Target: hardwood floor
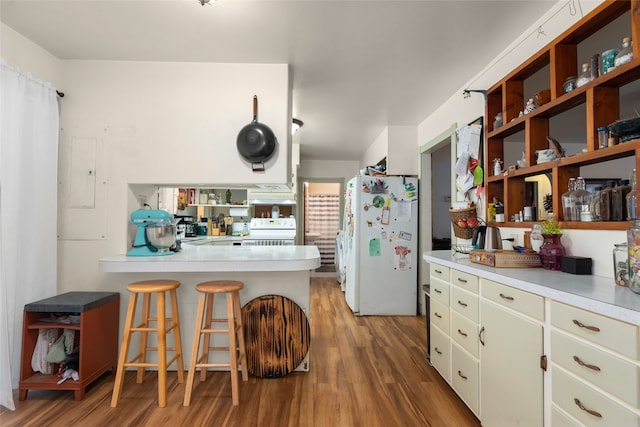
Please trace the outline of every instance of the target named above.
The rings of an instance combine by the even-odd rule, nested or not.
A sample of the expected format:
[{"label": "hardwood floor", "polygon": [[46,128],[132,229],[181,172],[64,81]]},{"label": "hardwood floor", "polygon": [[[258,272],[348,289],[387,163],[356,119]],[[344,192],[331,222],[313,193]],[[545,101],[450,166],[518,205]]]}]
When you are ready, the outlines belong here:
[{"label": "hardwood floor", "polygon": [[480,423],[425,360],[426,344],[424,317],[357,317],[352,315],[334,278],[311,278],[311,340],[310,372],[294,372],[283,378],[265,379],[250,377],[248,382],[240,382],[240,406],[232,407],[229,372],[211,372],[203,384],[196,380],[190,407],[182,407],[185,385],[177,383],[177,375],[171,371],[168,380],[168,400],[166,408],[157,408],[156,374],[150,371],[142,384],[136,384],[134,372],[127,372],[121,400],[117,408],[110,407],[114,376],[108,373],[89,387],[82,401],[74,401],[72,392],[30,391],[26,401],[16,401],[17,411],[8,411],[1,407],[0,422],[2,426],[232,426],[316,426],[320,427],[467,426],[479,427]]}]

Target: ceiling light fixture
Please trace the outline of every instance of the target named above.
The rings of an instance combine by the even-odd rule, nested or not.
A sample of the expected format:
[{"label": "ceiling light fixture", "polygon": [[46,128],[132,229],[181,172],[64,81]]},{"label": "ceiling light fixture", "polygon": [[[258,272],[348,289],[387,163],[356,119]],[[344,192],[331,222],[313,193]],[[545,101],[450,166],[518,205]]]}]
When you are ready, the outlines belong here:
[{"label": "ceiling light fixture", "polygon": [[300,119],[293,118],[292,121],[292,134],[296,133],[304,124],[303,121],[299,120]]}]

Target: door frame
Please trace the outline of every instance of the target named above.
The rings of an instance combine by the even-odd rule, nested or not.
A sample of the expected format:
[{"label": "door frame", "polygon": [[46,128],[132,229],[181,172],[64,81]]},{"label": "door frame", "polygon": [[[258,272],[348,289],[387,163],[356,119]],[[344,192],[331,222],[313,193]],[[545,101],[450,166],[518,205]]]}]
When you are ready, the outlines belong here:
[{"label": "door frame", "polygon": [[[304,226],[305,212],[304,207],[305,203],[304,196],[304,183],[334,183],[339,184],[339,194],[344,195],[345,182],[344,178],[318,178],[298,177],[297,182],[297,191],[296,198],[297,202],[296,207],[296,217],[298,218],[296,222],[296,245],[304,245]],[[339,230],[342,230],[343,225],[344,205],[344,197],[339,197]]]},{"label": "door frame", "polygon": [[[432,158],[431,153],[449,144],[451,152],[451,159],[455,159],[457,138],[457,123],[453,123],[449,127],[433,138],[424,144],[419,146],[418,167],[419,189],[419,237],[419,254],[432,250],[433,226],[433,194],[431,186],[431,179],[427,183],[426,177],[430,177],[432,173]],[[428,264],[422,260],[418,265],[418,273],[419,283],[429,283],[428,276]],[[455,170],[451,166],[450,184],[451,182],[450,193],[452,199],[454,199],[456,193],[455,180]],[[422,305],[421,311],[424,315],[427,309]],[[455,236],[452,231],[452,244],[455,244]]]}]

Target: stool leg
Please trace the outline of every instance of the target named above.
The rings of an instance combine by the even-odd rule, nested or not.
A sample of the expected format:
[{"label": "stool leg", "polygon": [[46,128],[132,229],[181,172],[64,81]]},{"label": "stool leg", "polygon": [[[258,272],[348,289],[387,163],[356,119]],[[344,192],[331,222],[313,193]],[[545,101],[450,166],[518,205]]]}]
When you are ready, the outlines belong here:
[{"label": "stool leg", "polygon": [[239,293],[234,291],[233,295],[234,305],[234,313],[236,320],[236,328],[238,339],[238,348],[242,377],[243,381],[248,381],[248,376],[245,345],[243,325],[241,310]]},{"label": "stool leg", "polygon": [[183,355],[181,341],[181,334],[180,327],[179,312],[177,300],[177,293],[175,289],[170,291],[171,302],[172,308],[172,321],[175,326],[173,330],[174,332],[174,347],[176,352],[177,374],[179,383],[184,383],[184,368]]},{"label": "stool leg", "polygon": [[158,393],[159,407],[166,407],[166,401],[167,362],[166,345],[166,309],[165,292],[158,292],[157,299],[157,315],[158,337],[158,349],[157,353],[158,363]]},{"label": "stool leg", "polygon": [[122,390],[124,375],[124,366],[128,354],[131,336],[131,332],[130,330],[133,326],[134,318],[137,302],[137,294],[134,293],[130,296],[124,329],[116,372],[116,376],[112,396],[111,407],[116,407],[118,403]]},{"label": "stool leg", "polygon": [[[203,329],[210,330],[212,327],[213,310],[215,299],[215,294],[206,294],[207,300],[205,312],[204,325]],[[206,364],[209,359],[209,351],[211,343],[211,333],[206,333],[206,331],[203,335],[203,346],[202,359]],[[201,367],[200,372],[200,381],[203,382],[206,380],[207,372],[207,367]]]},{"label": "stool leg", "polygon": [[[141,327],[146,328],[150,328],[150,306],[151,294],[146,292],[143,296],[143,305],[141,317]],[[137,362],[145,363],[147,360],[148,331],[140,331],[140,358]],[[144,377],[145,371],[145,367],[138,367],[137,370],[136,383],[142,383]]]},{"label": "stool leg", "polygon": [[193,342],[189,367],[183,404],[185,406],[189,406],[190,402],[198,357],[202,325],[205,309],[206,294],[202,294],[199,299]]},{"label": "stool leg", "polygon": [[227,296],[227,312],[229,336],[229,346],[230,368],[232,392],[232,402],[233,406],[237,406],[239,404],[238,391],[238,377],[237,354],[236,331],[234,307],[233,294],[229,293]]}]

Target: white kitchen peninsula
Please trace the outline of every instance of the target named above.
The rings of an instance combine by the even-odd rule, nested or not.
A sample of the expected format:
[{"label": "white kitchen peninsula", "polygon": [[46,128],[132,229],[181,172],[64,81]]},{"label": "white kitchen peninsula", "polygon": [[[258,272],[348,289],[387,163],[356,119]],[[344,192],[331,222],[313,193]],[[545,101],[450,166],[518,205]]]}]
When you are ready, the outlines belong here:
[{"label": "white kitchen peninsula", "polygon": [[[195,316],[199,294],[195,289],[196,284],[204,281],[224,279],[242,281],[246,285],[240,293],[242,306],[255,298],[266,295],[279,295],[290,299],[302,309],[310,321],[309,290],[311,270],[320,267],[320,255],[316,246],[220,246],[200,245],[183,245],[182,251],[164,256],[135,257],[123,255],[109,256],[100,259],[100,270],[107,273],[103,288],[121,292],[121,324],[124,324],[124,317],[128,300],[127,283],[143,280],[164,278],[178,280],[182,283],[178,293],[184,361],[190,360],[190,352],[195,324]],[[227,310],[223,298],[217,298],[215,308],[220,314]],[[309,370],[308,355],[295,370]]]}]

